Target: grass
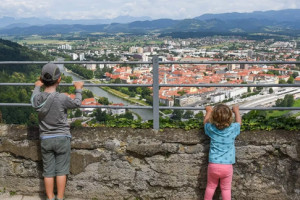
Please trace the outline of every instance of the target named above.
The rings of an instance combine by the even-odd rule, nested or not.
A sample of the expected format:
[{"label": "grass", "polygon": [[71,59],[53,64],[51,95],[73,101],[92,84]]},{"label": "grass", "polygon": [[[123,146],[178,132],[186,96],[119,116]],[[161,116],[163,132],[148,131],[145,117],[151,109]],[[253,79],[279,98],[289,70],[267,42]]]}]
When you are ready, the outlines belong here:
[{"label": "grass", "polygon": [[[286,111],[268,111],[267,114],[267,118],[274,117],[278,117],[286,114],[290,112],[289,110],[284,110]],[[300,99],[299,99],[295,101],[292,107],[300,107]],[[299,116],[300,114],[300,113],[296,113],[298,114],[295,114],[295,116]]]},{"label": "grass", "polygon": [[146,102],[133,98],[129,97],[130,96],[114,89],[112,89],[108,87],[100,87],[104,90],[112,94],[121,98],[130,102],[142,105],[149,106]]},{"label": "grass", "polygon": [[23,44],[25,43],[29,45],[45,44],[53,44],[51,45],[55,44],[59,45],[66,44],[70,44],[70,42],[61,40],[57,40],[43,39],[26,39],[22,40],[19,40],[18,42],[19,44]]},{"label": "grass", "polygon": [[35,45],[42,44],[53,45],[58,44],[56,45],[66,44],[70,44],[72,43],[66,40],[49,39],[43,39],[42,36],[37,35],[33,35],[33,36],[24,37],[21,39],[14,38],[13,40],[20,44],[24,44],[25,43],[29,45]]},{"label": "grass", "polygon": [[267,118],[274,117],[278,117],[286,114],[290,111],[286,110],[284,111],[268,111],[267,114]]}]

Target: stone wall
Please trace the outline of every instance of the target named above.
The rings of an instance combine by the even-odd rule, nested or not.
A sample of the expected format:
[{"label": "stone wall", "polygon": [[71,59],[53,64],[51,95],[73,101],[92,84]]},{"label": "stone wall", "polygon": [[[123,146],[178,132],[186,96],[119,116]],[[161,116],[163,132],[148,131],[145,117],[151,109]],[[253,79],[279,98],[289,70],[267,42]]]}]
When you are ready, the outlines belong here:
[{"label": "stone wall", "polygon": [[[206,174],[208,157],[209,139],[204,135],[203,130],[194,130],[188,131],[176,129],[169,129],[157,132],[152,130],[101,128],[83,128],[72,130],[72,147],[71,174],[68,178],[66,197],[78,197],[84,199],[114,199],[121,200],[130,199],[134,200],[141,199],[199,200],[203,199],[206,182]],[[273,200],[300,199],[300,131],[292,132],[278,130],[270,132],[259,131],[253,132],[242,132],[236,141],[236,150],[237,162],[234,166],[234,178],[232,186],[233,200],[249,200],[268,199]],[[43,193],[44,189],[41,174],[42,167],[38,134],[38,130],[20,126],[0,125],[0,188],[22,194]],[[215,199],[220,199],[220,191],[216,192]]]}]

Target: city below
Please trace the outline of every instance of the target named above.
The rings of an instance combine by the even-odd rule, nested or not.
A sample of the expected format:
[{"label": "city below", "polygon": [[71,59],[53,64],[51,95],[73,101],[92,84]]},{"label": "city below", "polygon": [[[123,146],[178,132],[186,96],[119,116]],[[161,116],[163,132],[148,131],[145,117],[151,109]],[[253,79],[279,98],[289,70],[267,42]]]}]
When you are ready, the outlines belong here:
[{"label": "city below", "polygon": [[[74,60],[86,61],[99,60],[100,57],[116,58],[120,61],[151,61],[153,56],[157,55],[160,61],[192,61],[196,62],[207,61],[295,61],[299,60],[299,49],[297,49],[297,42],[293,40],[289,41],[276,41],[273,39],[258,41],[229,37],[209,37],[198,39],[173,39],[167,38],[159,39],[156,37],[144,36],[144,38],[121,38],[123,41],[118,44],[111,38],[104,41],[100,40],[92,42],[88,39],[81,45],[62,44],[54,48],[49,48],[43,51],[46,53],[66,54]],[[300,79],[298,67],[294,64],[267,65],[247,64],[231,64],[227,65],[217,64],[172,64],[172,65],[159,65],[159,82],[165,84],[257,84],[300,83]],[[286,94],[292,94],[297,100],[300,92],[299,88],[281,88],[277,87],[269,88],[249,88],[245,87],[231,88],[222,88],[212,87],[208,88],[196,87],[161,87],[159,93],[160,104],[172,107],[176,103],[180,106],[201,106],[210,105],[223,102],[229,105],[238,103],[241,107],[269,107],[275,105],[276,100],[283,99]],[[110,83],[114,82],[132,84],[152,84],[152,65],[143,65],[129,66],[110,64],[85,64],[80,66],[97,74],[98,71],[108,68],[111,71],[103,73],[102,77],[96,77],[94,76],[90,79],[96,82]],[[155,44],[140,46],[136,45],[130,46],[125,50],[121,44],[131,40],[137,40],[141,43],[145,40],[156,41]],[[133,99],[139,96],[132,95]]]}]

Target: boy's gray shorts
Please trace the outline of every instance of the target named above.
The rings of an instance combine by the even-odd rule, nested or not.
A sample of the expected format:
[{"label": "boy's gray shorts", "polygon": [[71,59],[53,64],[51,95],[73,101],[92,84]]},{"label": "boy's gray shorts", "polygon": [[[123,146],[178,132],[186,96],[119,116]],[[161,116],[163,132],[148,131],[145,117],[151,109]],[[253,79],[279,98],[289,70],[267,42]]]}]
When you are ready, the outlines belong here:
[{"label": "boy's gray shorts", "polygon": [[52,138],[44,139],[41,140],[41,148],[43,164],[43,176],[46,177],[52,177],[65,175],[69,174],[70,162],[70,154],[71,150],[70,143],[71,138],[62,136],[63,137],[56,137]]}]

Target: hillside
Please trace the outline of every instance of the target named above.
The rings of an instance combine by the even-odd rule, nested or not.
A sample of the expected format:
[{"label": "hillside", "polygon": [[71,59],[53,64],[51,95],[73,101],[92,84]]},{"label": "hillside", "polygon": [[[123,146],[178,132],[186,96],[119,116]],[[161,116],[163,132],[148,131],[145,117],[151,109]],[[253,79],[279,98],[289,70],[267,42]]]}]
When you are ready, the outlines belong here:
[{"label": "hillside", "polygon": [[[34,82],[39,75],[41,66],[33,65],[0,65],[0,82]],[[0,61],[17,61],[22,60],[26,61],[35,60],[49,60],[47,57],[38,52],[31,50],[16,43],[9,41],[0,39]],[[10,124],[24,124],[29,123],[36,120],[36,113],[32,108],[28,107],[0,107],[0,111],[2,114],[2,120],[0,117],[0,122],[3,121]],[[0,103],[29,103],[31,94],[33,87],[11,86],[0,86]]]}]

